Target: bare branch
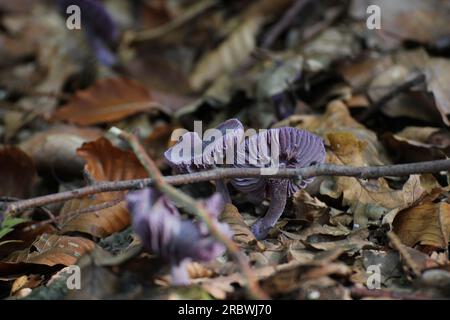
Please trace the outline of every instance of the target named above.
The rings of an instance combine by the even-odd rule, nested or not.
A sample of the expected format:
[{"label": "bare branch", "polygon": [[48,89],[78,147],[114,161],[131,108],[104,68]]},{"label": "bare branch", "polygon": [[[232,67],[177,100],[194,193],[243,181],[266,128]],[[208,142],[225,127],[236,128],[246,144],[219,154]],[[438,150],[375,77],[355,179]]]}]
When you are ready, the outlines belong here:
[{"label": "bare branch", "polygon": [[[364,167],[357,167],[326,164],[315,166],[294,169],[288,168],[279,169],[276,175],[266,176],[272,178],[307,178],[315,176],[349,176],[359,178],[375,178],[389,176],[407,176],[411,174],[432,173],[437,173],[450,170],[450,159],[441,160],[395,165]],[[76,198],[80,198],[95,194],[114,191],[137,190],[153,185],[153,180],[149,178],[143,179],[103,182],[93,185],[73,190],[29,199],[16,201],[8,204],[5,211],[11,214],[15,214],[30,208],[43,206]],[[179,185],[219,179],[253,177],[257,177],[261,176],[261,170],[257,168],[218,168],[212,170],[182,175],[167,176],[163,178],[165,182],[172,185]]]}]

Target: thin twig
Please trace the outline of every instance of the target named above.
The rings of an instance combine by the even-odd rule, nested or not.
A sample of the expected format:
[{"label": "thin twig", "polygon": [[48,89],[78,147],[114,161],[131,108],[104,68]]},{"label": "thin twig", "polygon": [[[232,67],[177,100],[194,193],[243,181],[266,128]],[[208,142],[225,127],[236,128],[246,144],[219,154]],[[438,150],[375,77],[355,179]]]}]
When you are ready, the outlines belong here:
[{"label": "thin twig", "polygon": [[[266,177],[275,178],[308,178],[316,176],[348,176],[358,178],[375,178],[389,176],[407,176],[411,174],[434,173],[450,170],[450,159],[405,164],[381,166],[361,167],[345,166],[329,164],[325,164],[301,168],[279,168],[276,174]],[[149,178],[141,179],[105,182],[100,182],[94,185],[59,193],[13,202],[8,204],[5,211],[10,214],[15,214],[27,209],[87,196],[100,193],[116,191],[137,190],[153,185],[153,180]],[[260,168],[217,168],[211,170],[181,175],[177,175],[164,177],[165,182],[172,185],[180,185],[220,179],[254,177],[258,177],[262,176]]]},{"label": "thin twig", "polygon": [[205,0],[195,4],[191,7],[187,9],[185,13],[181,16],[159,27],[147,30],[136,32],[129,32],[124,38],[124,45],[127,46],[133,43],[153,40],[158,38],[164,35],[177,29],[214,6],[217,4],[217,0]]},{"label": "thin twig", "polygon": [[377,101],[370,106],[367,110],[357,117],[358,121],[362,122],[366,120],[383,107],[383,106],[401,93],[407,91],[413,87],[420,84],[424,83],[426,79],[425,75],[421,72],[417,72],[412,74],[408,79],[399,85],[395,87]]},{"label": "thin twig", "polygon": [[422,293],[413,293],[397,291],[393,291],[384,289],[370,289],[363,287],[351,287],[351,295],[356,298],[375,298],[386,299],[409,300],[428,300],[432,298]]},{"label": "thin twig", "polygon": [[108,201],[98,204],[89,206],[85,208],[74,210],[67,213],[63,215],[58,216],[56,221],[66,220],[67,222],[63,224],[57,224],[59,228],[63,228],[66,223],[67,223],[74,218],[79,215],[93,212],[97,212],[117,205],[118,204],[124,200],[122,199],[117,199],[109,201]]},{"label": "thin twig", "polygon": [[225,246],[231,255],[236,261],[240,267],[247,281],[247,288],[251,297],[258,299],[267,299],[267,295],[261,290],[255,277],[248,263],[246,256],[242,253],[237,245],[228,237],[221,232],[216,223],[208,213],[201,202],[197,201],[171,185],[165,181],[164,177],[161,173],[152,159],[148,155],[136,136],[123,131],[114,127],[109,131],[127,142],[131,147],[135,154],[154,182],[154,187],[191,213],[200,218],[207,226],[212,236],[214,237]]},{"label": "thin twig", "polygon": [[309,0],[296,0],[292,5],[286,12],[282,18],[269,30],[266,37],[265,37],[261,47],[265,49],[270,48],[277,39],[281,33],[285,31],[294,21],[299,14],[311,1]]}]

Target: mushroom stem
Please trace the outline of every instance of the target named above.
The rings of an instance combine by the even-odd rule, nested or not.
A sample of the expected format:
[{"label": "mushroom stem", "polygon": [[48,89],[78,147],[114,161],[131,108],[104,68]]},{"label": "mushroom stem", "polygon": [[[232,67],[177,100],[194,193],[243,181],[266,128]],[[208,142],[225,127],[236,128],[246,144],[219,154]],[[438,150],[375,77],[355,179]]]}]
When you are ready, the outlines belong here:
[{"label": "mushroom stem", "polygon": [[190,278],[186,267],[187,263],[186,259],[177,264],[172,264],[171,269],[172,285],[177,286],[185,286],[190,284]]},{"label": "mushroom stem", "polygon": [[272,180],[269,191],[271,200],[270,205],[267,212],[264,217],[261,218],[254,223],[252,227],[252,231],[257,239],[260,240],[266,237],[271,228],[274,226],[282,214],[285,208],[287,200],[287,193],[288,179],[283,179],[281,180]]},{"label": "mushroom stem", "polygon": [[231,202],[230,194],[229,193],[228,189],[224,180],[220,179],[216,180],[215,179],[216,187],[216,191],[220,193],[222,195],[223,199],[226,204],[230,204]]}]

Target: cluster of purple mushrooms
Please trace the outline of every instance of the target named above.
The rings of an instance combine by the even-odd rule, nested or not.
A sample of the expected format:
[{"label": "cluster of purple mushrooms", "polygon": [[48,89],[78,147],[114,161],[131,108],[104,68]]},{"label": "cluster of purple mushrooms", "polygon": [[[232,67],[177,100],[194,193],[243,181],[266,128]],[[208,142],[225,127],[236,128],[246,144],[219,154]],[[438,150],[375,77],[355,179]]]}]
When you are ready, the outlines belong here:
[{"label": "cluster of purple mushrooms", "polygon": [[[261,158],[271,157],[266,150],[277,150],[277,164],[279,168],[299,168],[319,164],[325,161],[325,149],[321,138],[309,132],[290,127],[265,130],[246,137],[243,126],[238,119],[229,119],[215,128],[222,134],[218,137],[202,141],[196,132],[186,132],[175,145],[165,152],[164,156],[174,172],[180,174],[198,172],[215,168],[227,167],[254,168],[266,168],[274,163]],[[203,222],[183,219],[179,211],[166,196],[153,189],[145,189],[128,194],[127,201],[133,220],[134,229],[143,241],[145,247],[171,264],[172,268],[172,283],[178,285],[186,284],[190,281],[184,265],[190,261],[207,262],[223,254],[225,248],[211,236]],[[302,179],[279,178],[263,175],[255,178],[233,178],[228,182],[237,190],[243,192],[251,203],[260,204],[266,199],[270,199],[270,205],[265,215],[253,224],[252,231],[257,239],[264,239],[283,213],[288,198],[311,182],[314,178]],[[217,221],[226,203],[232,203],[226,180],[216,180],[216,193],[204,201],[205,208],[216,221],[219,228],[223,233],[231,237],[232,232],[228,225]],[[234,155],[232,159],[244,159],[244,162],[229,163],[225,156]],[[179,148],[183,144],[189,148]],[[190,152],[182,154],[182,150]]]}]

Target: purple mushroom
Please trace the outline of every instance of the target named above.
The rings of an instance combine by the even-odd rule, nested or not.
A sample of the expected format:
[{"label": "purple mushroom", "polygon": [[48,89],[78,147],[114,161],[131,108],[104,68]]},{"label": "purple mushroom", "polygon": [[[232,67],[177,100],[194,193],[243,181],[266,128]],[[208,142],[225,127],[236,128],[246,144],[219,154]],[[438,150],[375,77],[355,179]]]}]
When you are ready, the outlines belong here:
[{"label": "purple mushroom", "polygon": [[[184,134],[176,144],[165,152],[164,155],[170,166],[178,173],[190,173],[220,167],[233,166],[236,162],[244,137],[244,128],[240,121],[236,119],[231,119],[222,123],[215,128],[205,131],[203,142],[196,132],[189,132]],[[231,201],[225,180],[216,180],[216,190],[221,193],[225,202],[231,203]]]},{"label": "purple mushroom", "polygon": [[[248,164],[236,166],[241,167],[258,167],[263,168],[275,165],[281,168],[300,168],[322,163],[325,161],[325,149],[321,138],[309,132],[289,127],[283,127],[283,128],[271,129],[251,136],[246,139],[245,146],[245,150]],[[237,189],[249,195],[251,200],[260,202],[267,197],[271,199],[270,205],[265,216],[261,218],[252,226],[252,230],[256,238],[259,239],[266,237],[271,227],[273,227],[283,212],[288,198],[300,189],[305,187],[308,183],[312,182],[314,178],[310,178],[301,180],[272,178],[268,176],[262,176],[257,178],[236,178],[232,180],[232,185]]]},{"label": "purple mushroom", "polygon": [[[126,197],[127,205],[132,217],[132,223],[134,230],[141,238],[145,247],[162,258],[171,265],[173,285],[184,285],[189,284],[189,277],[185,265],[189,261],[207,262],[223,254],[225,250],[224,246],[211,237],[207,228],[203,222],[194,221],[182,218],[178,210],[168,198],[153,189],[149,188],[130,193]],[[215,194],[204,202],[205,208],[212,217],[217,220],[223,208],[224,204],[219,194]],[[232,236],[231,230],[227,224],[217,222],[218,228],[228,236]]]},{"label": "purple mushroom", "polygon": [[101,1],[95,0],[57,0],[58,6],[65,17],[67,8],[72,5],[77,5],[81,11],[81,27],[85,32],[86,38],[92,50],[99,61],[105,65],[110,66],[116,63],[117,59],[115,55],[108,46],[115,43],[119,40],[119,30],[116,23],[106,9]]}]

